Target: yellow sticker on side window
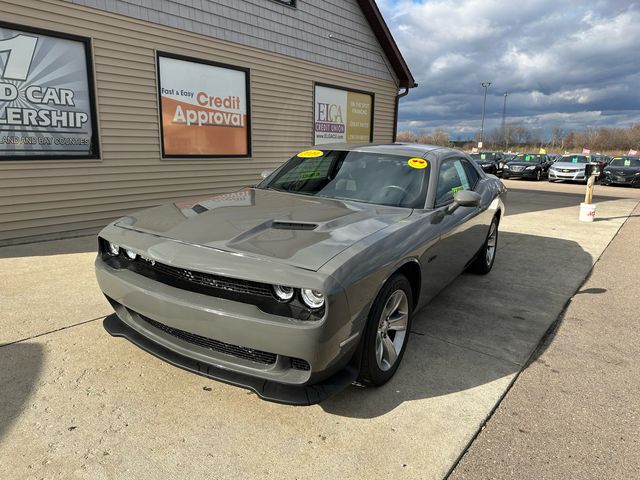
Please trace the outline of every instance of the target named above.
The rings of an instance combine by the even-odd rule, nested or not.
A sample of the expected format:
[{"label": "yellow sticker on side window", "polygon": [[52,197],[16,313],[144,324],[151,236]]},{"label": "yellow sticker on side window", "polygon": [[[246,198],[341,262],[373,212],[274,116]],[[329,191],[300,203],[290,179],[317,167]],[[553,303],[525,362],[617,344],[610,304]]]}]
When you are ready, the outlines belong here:
[{"label": "yellow sticker on side window", "polygon": [[419,169],[423,169],[427,167],[427,161],[421,158],[412,158],[408,160],[407,164],[413,168]]},{"label": "yellow sticker on side window", "polygon": [[304,151],[297,154],[297,157],[304,158],[314,158],[323,156],[324,154],[322,151],[318,150],[306,150],[308,151]]}]

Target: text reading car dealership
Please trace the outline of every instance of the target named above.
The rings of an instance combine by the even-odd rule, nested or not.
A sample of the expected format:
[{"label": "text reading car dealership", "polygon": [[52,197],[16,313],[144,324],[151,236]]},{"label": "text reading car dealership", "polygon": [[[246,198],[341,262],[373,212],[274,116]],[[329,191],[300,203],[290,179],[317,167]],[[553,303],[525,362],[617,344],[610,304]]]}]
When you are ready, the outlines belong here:
[{"label": "text reading car dealership", "polygon": [[246,0],[232,4],[224,0],[187,1],[155,2],[72,0],[0,0],[0,235],[0,245],[97,232],[104,225],[135,210],[172,201],[229,192],[258,183],[262,171],[274,169],[296,153],[314,144],[388,142],[394,141],[398,98],[416,84],[373,0],[347,0],[331,3],[302,0]]}]

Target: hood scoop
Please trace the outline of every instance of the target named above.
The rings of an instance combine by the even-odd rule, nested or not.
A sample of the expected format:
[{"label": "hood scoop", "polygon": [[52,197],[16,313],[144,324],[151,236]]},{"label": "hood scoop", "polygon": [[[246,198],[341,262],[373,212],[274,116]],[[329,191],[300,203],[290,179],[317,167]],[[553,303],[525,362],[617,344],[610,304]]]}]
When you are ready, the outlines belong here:
[{"label": "hood scoop", "polygon": [[270,226],[270,227],[274,229],[285,230],[299,230],[308,231],[315,230],[319,225],[314,223],[298,222],[277,221],[273,221]]}]

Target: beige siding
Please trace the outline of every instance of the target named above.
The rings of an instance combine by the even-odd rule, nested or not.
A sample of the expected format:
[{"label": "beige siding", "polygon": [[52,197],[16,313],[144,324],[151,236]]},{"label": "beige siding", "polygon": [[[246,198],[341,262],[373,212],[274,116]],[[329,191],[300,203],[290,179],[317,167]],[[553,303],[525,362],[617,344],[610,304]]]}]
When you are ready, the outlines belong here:
[{"label": "beige siding", "polygon": [[[0,161],[0,244],[20,238],[97,228],[133,210],[170,200],[217,192],[231,191],[256,182],[261,171],[274,168],[296,151],[313,143],[312,116],[313,81],[375,92],[374,140],[380,142],[392,141],[396,85],[392,82],[356,74],[268,52],[55,0],[0,0],[2,19],[9,22],[84,36],[92,38],[101,152],[101,160],[47,161]],[[253,157],[244,159],[161,159],[155,65],[156,50],[170,52],[250,68]]]}]

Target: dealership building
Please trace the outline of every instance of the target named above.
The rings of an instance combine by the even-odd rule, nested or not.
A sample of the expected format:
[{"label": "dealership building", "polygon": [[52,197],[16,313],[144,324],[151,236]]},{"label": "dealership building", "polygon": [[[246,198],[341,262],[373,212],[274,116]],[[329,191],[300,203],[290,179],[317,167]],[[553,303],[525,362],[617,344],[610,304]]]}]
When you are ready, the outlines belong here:
[{"label": "dealership building", "polygon": [[90,233],[133,210],[173,200],[235,190],[257,182],[262,171],[272,169],[306,146],[331,142],[393,142],[396,132],[398,98],[417,85],[373,0],[0,0],[0,245]]}]

